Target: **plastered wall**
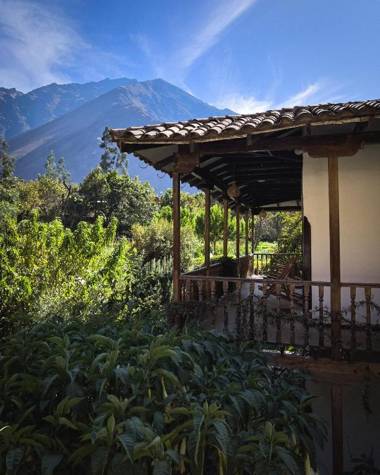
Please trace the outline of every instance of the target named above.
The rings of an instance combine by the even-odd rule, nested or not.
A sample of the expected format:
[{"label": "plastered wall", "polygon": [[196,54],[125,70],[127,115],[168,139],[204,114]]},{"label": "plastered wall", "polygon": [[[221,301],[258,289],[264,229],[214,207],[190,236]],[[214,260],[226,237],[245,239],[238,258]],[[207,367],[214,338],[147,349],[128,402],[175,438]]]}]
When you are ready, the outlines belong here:
[{"label": "plastered wall", "polygon": [[[380,145],[367,145],[352,157],[339,157],[340,234],[341,250],[341,282],[380,283]],[[329,250],[328,174],[328,158],[312,158],[305,154],[303,164],[303,199],[304,213],[311,225],[312,255],[312,280],[330,281]],[[342,290],[343,305],[349,305],[349,290]],[[373,292],[375,302],[380,301],[380,291]],[[363,290],[358,290],[358,300],[364,300]]]}]

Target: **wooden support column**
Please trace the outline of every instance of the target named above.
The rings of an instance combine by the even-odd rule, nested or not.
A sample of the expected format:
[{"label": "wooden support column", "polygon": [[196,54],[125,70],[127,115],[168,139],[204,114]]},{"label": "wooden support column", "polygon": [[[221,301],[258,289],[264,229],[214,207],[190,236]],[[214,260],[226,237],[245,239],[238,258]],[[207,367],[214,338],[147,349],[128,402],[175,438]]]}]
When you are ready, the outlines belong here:
[{"label": "wooden support column", "polygon": [[180,274],[181,270],[180,255],[180,174],[177,172],[173,172],[172,176],[173,180],[173,239],[173,296],[174,302],[180,302]]},{"label": "wooden support column", "polygon": [[[329,230],[330,252],[331,305],[331,311],[332,325],[331,329],[332,345],[332,355],[334,359],[341,359],[341,291],[340,282],[341,278],[340,271],[340,234],[339,211],[339,177],[338,156],[331,154],[328,158],[328,179],[329,201]],[[333,471],[334,475],[343,475],[343,408],[342,387],[338,384],[333,384],[331,391],[332,436],[333,460]]]},{"label": "wooden support column", "polygon": [[332,384],[331,391],[331,412],[332,434],[333,467],[332,473],[335,475],[343,475],[343,389],[341,384]]},{"label": "wooden support column", "polygon": [[249,217],[248,210],[245,214],[244,218],[245,220],[245,255],[248,256],[249,252]]},{"label": "wooden support column", "polygon": [[223,204],[224,213],[223,232],[223,256],[227,258],[228,252],[228,214],[229,212],[228,207],[228,203],[227,199],[224,199]]},{"label": "wooden support column", "polygon": [[210,265],[210,190],[206,188],[205,193],[205,213],[204,236],[204,264],[208,272]]},{"label": "wooden support column", "polygon": [[237,270],[237,275],[240,276],[240,261],[239,263],[240,255],[240,209],[238,204],[236,207],[236,250]]},{"label": "wooden support column", "polygon": [[255,248],[255,217],[254,212],[255,211],[251,210],[251,248],[252,254],[254,254]]},{"label": "wooden support column", "polygon": [[340,234],[339,211],[339,178],[338,157],[331,154],[328,158],[328,179],[329,201],[329,230],[330,252],[330,268],[331,290],[331,306],[332,328],[332,343],[333,355],[335,359],[340,358],[341,354],[341,289],[340,285],[341,281],[340,268]]}]

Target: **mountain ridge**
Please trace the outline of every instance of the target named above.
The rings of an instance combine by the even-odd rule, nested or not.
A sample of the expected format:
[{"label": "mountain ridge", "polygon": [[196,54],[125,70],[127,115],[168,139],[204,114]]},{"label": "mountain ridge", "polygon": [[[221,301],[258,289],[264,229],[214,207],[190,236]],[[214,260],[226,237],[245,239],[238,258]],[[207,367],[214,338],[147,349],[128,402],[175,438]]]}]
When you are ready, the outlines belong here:
[{"label": "mountain ridge", "polygon": [[[215,115],[224,115],[234,113],[226,108],[222,110],[210,105],[181,89],[161,79],[142,81],[128,80],[126,84],[121,85],[82,103],[77,107],[48,122],[9,138],[10,152],[16,156],[16,173],[26,179],[33,178],[43,171],[47,155],[52,149],[58,157],[63,156],[74,181],[80,181],[93,168],[98,164],[101,153],[98,138],[100,138],[105,127],[121,128],[133,125],[141,125],[190,119],[196,117],[207,117]],[[132,155],[129,159],[129,174],[149,181],[159,192],[170,183],[165,180],[157,180],[157,172],[151,168],[146,168]],[[89,94],[93,94],[93,85]],[[118,80],[123,82],[126,78]]]},{"label": "mountain ridge", "polygon": [[73,83],[61,84],[53,83],[37,88],[26,93],[19,92],[14,88],[9,89],[0,87],[0,134],[8,139],[53,120],[74,109],[82,104],[103,94],[121,85],[126,85],[137,80],[125,78],[112,79],[107,78],[100,81],[94,81],[86,83]]}]

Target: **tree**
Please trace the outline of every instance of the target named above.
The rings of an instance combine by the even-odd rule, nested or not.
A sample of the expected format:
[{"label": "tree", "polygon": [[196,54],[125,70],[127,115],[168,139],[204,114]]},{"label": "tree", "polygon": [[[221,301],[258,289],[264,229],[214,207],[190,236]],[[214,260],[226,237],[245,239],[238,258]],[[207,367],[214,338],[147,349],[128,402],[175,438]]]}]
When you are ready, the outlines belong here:
[{"label": "tree", "polygon": [[76,314],[84,316],[91,312],[100,312],[103,305],[124,299],[135,275],[131,268],[133,264],[131,245],[124,239],[116,239],[117,220],[113,219],[106,227],[100,217],[93,224],[82,222],[73,230],[65,228],[60,220],[56,219],[46,223],[40,222],[36,209],[31,215],[31,219],[19,221],[13,218],[8,219],[6,226],[0,235],[0,334],[5,324],[11,326],[18,317],[25,321],[28,317],[37,318],[49,315],[68,316]]},{"label": "tree", "polygon": [[294,212],[290,213],[283,213],[281,226],[281,230],[279,234],[278,240],[278,244],[279,252],[296,253],[302,254],[302,216],[301,212]]},{"label": "tree", "polygon": [[64,214],[65,204],[67,197],[67,189],[64,183],[48,174],[39,176],[36,180],[24,181],[19,181],[18,188],[22,205],[19,211],[19,218],[24,219],[30,217],[33,210],[38,210],[41,221],[49,221],[60,217]]},{"label": "tree", "polygon": [[127,154],[121,152],[116,144],[112,140],[109,129],[106,127],[103,133],[100,145],[99,145],[103,152],[100,159],[100,165],[99,165],[103,172],[108,172],[116,169],[121,171],[126,172],[127,168]]},{"label": "tree", "polygon": [[4,180],[12,178],[14,176],[15,164],[15,158],[9,154],[8,145],[4,138],[0,138],[0,179]]},{"label": "tree", "polygon": [[68,184],[70,180],[70,174],[66,168],[64,163],[64,159],[62,156],[57,162],[54,151],[52,150],[49,154],[46,161],[45,166],[45,176],[51,179],[59,181]]},{"label": "tree", "polygon": [[[223,210],[221,206],[216,203],[210,207],[210,240],[212,244],[213,248],[213,253],[216,254],[216,246],[217,242],[223,238],[224,216]],[[203,238],[204,234],[205,222],[205,212],[203,208],[198,214],[196,218],[196,222],[195,226],[198,236]]]},{"label": "tree", "polygon": [[119,233],[131,236],[131,228],[135,223],[146,224],[150,222],[157,207],[157,199],[153,189],[148,183],[143,183],[137,178],[132,178],[127,175],[119,175],[116,170],[105,172],[100,168],[96,168],[88,175],[80,185],[77,193],[73,195],[71,201],[76,200],[72,204],[75,208],[76,215],[75,219],[77,222],[82,220],[91,221],[95,220],[97,216],[104,216],[107,225],[114,216],[119,220]]},{"label": "tree", "polygon": [[[172,254],[173,240],[173,232],[172,223],[163,218],[154,218],[151,223],[145,225],[137,224],[133,225],[132,230],[132,240],[135,248],[142,257],[144,263],[153,260],[164,260],[170,258]],[[202,248],[195,235],[193,228],[189,226],[183,226],[181,236],[181,265],[183,270],[189,270],[197,251],[202,252]]]}]

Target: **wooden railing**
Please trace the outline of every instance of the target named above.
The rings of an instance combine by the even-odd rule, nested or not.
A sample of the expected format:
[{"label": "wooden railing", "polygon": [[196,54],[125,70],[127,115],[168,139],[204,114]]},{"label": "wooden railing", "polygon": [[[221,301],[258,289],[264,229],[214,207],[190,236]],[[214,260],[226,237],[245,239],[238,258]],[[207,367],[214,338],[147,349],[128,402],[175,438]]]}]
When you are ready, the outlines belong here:
[{"label": "wooden railing", "polygon": [[340,320],[341,334],[340,341],[332,341],[331,324],[330,297],[331,282],[288,280],[247,279],[224,277],[183,275],[181,279],[181,298],[183,303],[187,302],[194,306],[198,303],[208,304],[208,310],[200,316],[203,324],[242,340],[250,339],[280,346],[292,346],[318,350],[319,352],[330,351],[332,347],[338,345],[342,352],[347,351],[380,352],[380,284],[354,283],[342,283],[341,288],[342,311],[336,318]]}]

